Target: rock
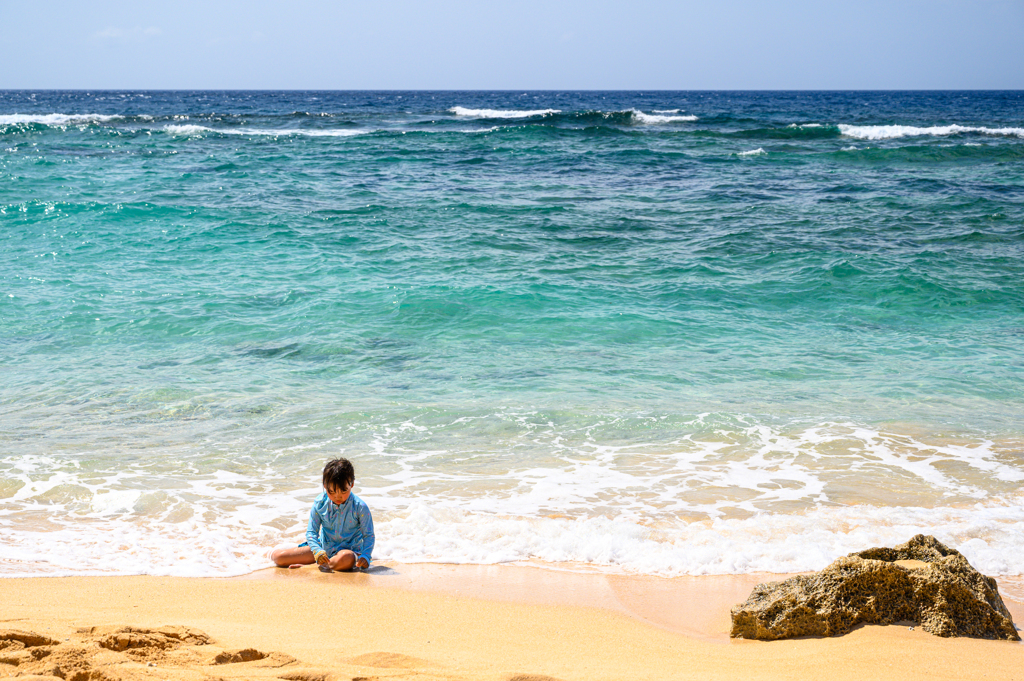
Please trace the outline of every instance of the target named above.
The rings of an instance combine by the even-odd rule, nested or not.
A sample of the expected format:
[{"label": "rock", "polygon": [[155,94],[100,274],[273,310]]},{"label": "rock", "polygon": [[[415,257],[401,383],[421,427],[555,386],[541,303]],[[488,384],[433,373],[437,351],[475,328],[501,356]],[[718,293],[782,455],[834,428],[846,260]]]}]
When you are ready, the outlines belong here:
[{"label": "rock", "polygon": [[964,636],[991,639],[1020,640],[1010,614],[999,595],[996,581],[976,571],[960,553],[947,547],[931,536],[918,535],[906,543],[893,548],[873,548],[841,558],[817,574],[757,585],[747,600],[732,610],[732,637],[769,640],[806,636],[833,636],[845,634],[858,624],[890,624],[900,621],[913,621],[926,631],[939,636]]}]

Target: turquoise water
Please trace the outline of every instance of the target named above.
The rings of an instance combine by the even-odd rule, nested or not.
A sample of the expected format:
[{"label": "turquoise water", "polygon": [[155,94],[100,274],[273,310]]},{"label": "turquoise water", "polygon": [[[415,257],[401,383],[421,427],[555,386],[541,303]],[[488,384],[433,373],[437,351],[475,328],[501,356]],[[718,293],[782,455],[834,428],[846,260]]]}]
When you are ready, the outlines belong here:
[{"label": "turquoise water", "polygon": [[[324,459],[341,453],[356,462],[360,491],[378,520],[380,558],[466,562],[539,561],[661,574],[809,569],[866,541],[901,541],[920,528],[950,541],[991,572],[1020,575],[1024,561],[1024,433],[1024,93],[951,93],[0,92],[0,547],[0,572],[18,575],[30,570],[232,574],[260,567],[266,548],[300,534]],[[46,561],[68,536],[82,538],[74,567]],[[113,567],[101,555],[113,548],[125,559]],[[173,561],[149,562],[153,551],[169,552]]]}]

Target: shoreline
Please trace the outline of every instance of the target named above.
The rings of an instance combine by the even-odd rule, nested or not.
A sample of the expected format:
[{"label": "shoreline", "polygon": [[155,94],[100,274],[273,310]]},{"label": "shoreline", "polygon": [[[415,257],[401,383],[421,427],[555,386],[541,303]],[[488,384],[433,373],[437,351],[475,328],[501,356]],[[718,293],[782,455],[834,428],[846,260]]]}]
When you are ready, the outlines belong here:
[{"label": "shoreline", "polygon": [[[531,565],[411,563],[381,562],[368,571],[341,576],[358,586],[429,593],[453,597],[531,605],[596,609],[623,614],[646,624],[701,640],[728,643],[729,608],[745,600],[755,585],[767,581],[787,578],[792,575],[761,573],[725,575],[666,577],[557,570]],[[268,568],[231,579],[250,580],[302,580],[321,577],[319,573],[307,567],[299,570]]]},{"label": "shoreline", "polygon": [[[669,578],[564,572],[524,566],[386,563],[367,573],[323,574],[310,567],[294,570],[270,568],[239,577],[21,577],[0,580],[0,628],[22,629],[58,639],[108,679],[182,679],[283,678],[295,681],[341,681],[393,678],[478,681],[617,679],[809,679],[974,678],[1024,679],[1024,646],[1002,641],[937,637],[907,625],[863,626],[842,637],[765,642],[728,639],[729,608],[745,599],[754,583],[789,575],[737,575]],[[142,646],[119,652],[97,648],[97,633],[126,626],[153,631],[166,626],[187,626],[209,634],[212,643],[173,650]],[[0,654],[0,679],[31,671],[30,666],[5,664],[5,653]],[[1024,602],[1003,597],[1018,624],[1024,619]],[[240,662],[237,651],[259,650],[263,658]],[[215,663],[218,654],[229,662]]]},{"label": "shoreline", "polygon": [[[340,574],[355,586],[431,593],[454,597],[532,605],[598,609],[622,614],[647,625],[708,642],[730,643],[730,609],[746,600],[756,584],[784,580],[801,573],[755,573],[667,577],[644,575],[557,570],[535,565],[415,563],[384,561],[373,566],[370,571]],[[1024,581],[1023,577],[996,577],[1001,596],[1019,628],[1024,628]],[[327,577],[309,566],[298,570],[271,567],[227,579],[250,580],[294,580]]]}]

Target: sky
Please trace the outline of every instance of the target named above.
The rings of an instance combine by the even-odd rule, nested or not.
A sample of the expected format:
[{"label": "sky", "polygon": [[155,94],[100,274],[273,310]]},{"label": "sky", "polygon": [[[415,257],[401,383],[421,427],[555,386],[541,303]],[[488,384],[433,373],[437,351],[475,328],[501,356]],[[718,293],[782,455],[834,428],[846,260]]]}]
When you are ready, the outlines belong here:
[{"label": "sky", "polygon": [[628,90],[789,89],[1024,89],[1024,0],[900,0],[876,1],[634,0],[630,2],[598,0],[428,0],[320,1],[221,0],[161,2],[108,0],[27,2],[0,0],[0,89],[624,89]]}]

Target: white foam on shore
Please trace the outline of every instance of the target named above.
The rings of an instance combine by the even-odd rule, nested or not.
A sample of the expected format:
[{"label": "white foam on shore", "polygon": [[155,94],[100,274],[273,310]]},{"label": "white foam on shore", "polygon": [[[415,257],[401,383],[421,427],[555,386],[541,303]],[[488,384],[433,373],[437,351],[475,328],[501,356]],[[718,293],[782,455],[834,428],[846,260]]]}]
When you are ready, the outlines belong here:
[{"label": "white foam on shore", "polygon": [[483,118],[491,118],[510,119],[534,117],[552,114],[561,113],[561,110],[552,109],[530,110],[507,110],[485,109],[474,109],[456,106],[449,109],[449,111],[457,116]]},{"label": "white foam on shore", "polygon": [[[633,421],[585,423],[577,430],[561,428],[529,414],[512,414],[503,419],[522,453],[511,457],[500,444],[491,454],[474,452],[474,467],[464,466],[466,452],[409,446],[450,427],[463,440],[474,418],[461,417],[443,426],[407,422],[366,426],[374,437],[354,460],[360,473],[356,491],[371,507],[377,527],[375,558],[407,562],[500,563],[532,562],[587,565],[616,572],[671,575],[812,571],[851,551],[904,542],[916,533],[932,534],[963,553],[985,574],[1024,574],[1024,480],[1019,441],[994,442],[981,439],[927,441],[847,423],[780,429],[752,419],[727,423],[699,414],[672,442],[603,443],[592,438],[603,427],[618,432]],[[239,575],[266,566],[269,547],[301,542],[310,504],[319,491],[317,475],[278,467],[283,460],[319,461],[338,450],[333,430],[327,439],[293,445],[259,464],[247,456],[246,472],[202,469],[204,454],[171,466],[161,459],[111,459],[101,471],[93,453],[0,456],[0,546],[4,546],[0,576],[76,574]],[[478,417],[489,442],[493,442],[494,413]],[[536,455],[522,449],[526,442],[541,447]],[[153,472],[154,463],[181,474]]]},{"label": "white foam on shore", "polygon": [[635,121],[642,124],[660,124],[678,122],[690,122],[698,120],[698,117],[694,115],[668,115],[648,114],[633,108],[630,112]]},{"label": "white foam on shore", "polygon": [[844,136],[867,140],[879,140],[918,136],[945,136],[966,133],[976,133],[995,136],[1009,136],[1024,137],[1024,128],[1008,127],[1002,128],[975,127],[955,125],[923,127],[896,125],[857,126],[841,124],[837,127]]},{"label": "white foam on shore", "polygon": [[894,546],[920,533],[931,534],[960,551],[983,573],[995,575],[1021,574],[1024,546],[1019,538],[1024,530],[1024,508],[1012,504],[966,509],[884,508],[865,506],[846,508],[823,507],[804,514],[760,514],[749,518],[651,524],[628,514],[573,519],[500,517],[418,503],[401,515],[379,523],[376,556],[404,562],[509,563],[522,562],[583,563],[623,572],[670,576],[769,572],[782,573],[818,570],[845,554],[875,546]]},{"label": "white foam on shore", "polygon": [[[589,565],[615,572],[666,576],[808,571],[821,569],[840,556],[870,547],[900,544],[918,533],[931,534],[962,552],[975,567],[989,575],[1019,575],[1024,564],[1024,509],[1020,499],[995,505],[955,508],[823,507],[801,514],[760,514],[746,518],[651,523],[642,516],[624,513],[575,518],[523,516],[478,512],[425,500],[415,501],[399,513],[382,510],[387,501],[365,491],[361,496],[374,510],[377,541],[374,560],[473,564],[534,563]],[[89,522],[78,522],[36,533],[18,531],[6,522],[0,524],[0,542],[5,548],[0,577],[87,574],[145,574],[175,576],[236,576],[269,566],[266,553],[274,545],[295,545],[302,540],[310,498],[269,497],[257,506],[223,514],[214,521],[200,514],[178,522],[132,522],[131,511],[97,513]],[[283,531],[264,524],[290,509],[297,522]]]},{"label": "white foam on shore", "polygon": [[115,120],[119,120],[124,117],[117,115],[87,114],[69,114],[54,113],[50,114],[10,114],[0,115],[0,125],[37,124],[52,126],[60,126],[110,122]]}]

